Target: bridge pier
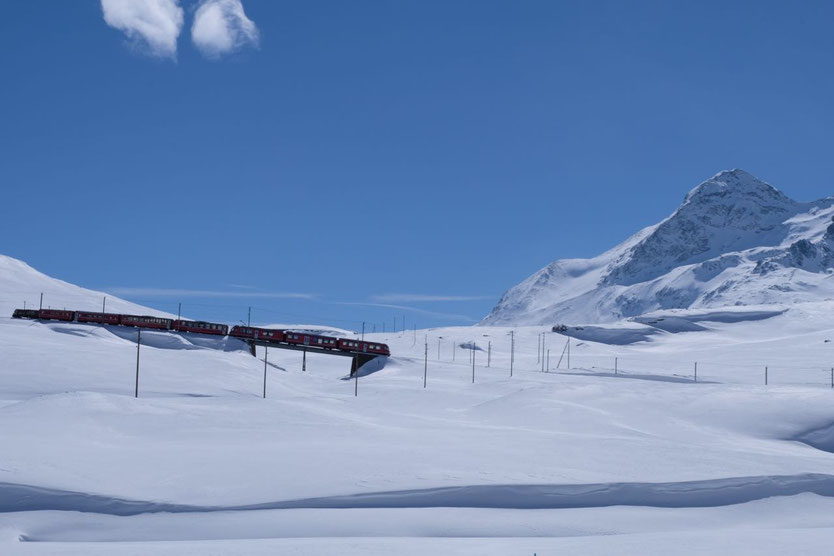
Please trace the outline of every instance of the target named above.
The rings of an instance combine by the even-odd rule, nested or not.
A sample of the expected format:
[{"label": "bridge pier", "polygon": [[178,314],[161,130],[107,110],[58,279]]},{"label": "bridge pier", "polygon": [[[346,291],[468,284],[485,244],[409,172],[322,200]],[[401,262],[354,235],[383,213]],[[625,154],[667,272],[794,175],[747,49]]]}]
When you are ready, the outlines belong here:
[{"label": "bridge pier", "polygon": [[364,354],[357,354],[352,357],[350,376],[353,377],[358,370],[360,368],[366,363],[370,361],[376,357],[376,355]]}]

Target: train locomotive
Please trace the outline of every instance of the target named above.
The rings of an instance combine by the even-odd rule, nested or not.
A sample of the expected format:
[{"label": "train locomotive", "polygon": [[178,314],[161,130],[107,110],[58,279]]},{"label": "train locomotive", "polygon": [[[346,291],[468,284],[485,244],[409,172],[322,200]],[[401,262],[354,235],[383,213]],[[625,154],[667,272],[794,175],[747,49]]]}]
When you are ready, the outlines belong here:
[{"label": "train locomotive", "polygon": [[389,356],[390,348],[383,343],[333,337],[289,330],[273,329],[237,325],[230,328],[227,325],[202,321],[194,321],[151,316],[48,309],[15,309],[12,318],[71,322],[125,326],[143,329],[184,332],[220,336],[228,336],[242,339],[304,346],[320,350],[328,350],[355,353],[364,353]]}]

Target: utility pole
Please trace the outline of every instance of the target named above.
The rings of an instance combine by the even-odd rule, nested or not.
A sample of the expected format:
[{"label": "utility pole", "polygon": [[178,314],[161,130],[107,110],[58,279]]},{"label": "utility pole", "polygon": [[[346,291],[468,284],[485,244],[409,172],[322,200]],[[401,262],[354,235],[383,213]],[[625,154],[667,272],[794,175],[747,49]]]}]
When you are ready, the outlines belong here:
[{"label": "utility pole", "polygon": [[570,360],[570,337],[568,337],[567,346],[567,367],[569,371],[571,369]]},{"label": "utility pole", "polygon": [[40,301],[39,310],[42,310],[43,294],[41,291],[40,297]]},{"label": "utility pole", "polygon": [[438,337],[437,357],[438,361],[440,360],[441,339],[441,337]]},{"label": "utility pole", "polygon": [[358,376],[359,367],[358,360],[355,356],[354,359],[354,364],[353,362],[355,369],[354,375],[355,381],[355,397],[359,396],[358,395]]},{"label": "utility pole", "polygon": [[424,348],[424,377],[423,386],[425,390],[427,383],[427,363],[428,345],[427,340],[426,340]]},{"label": "utility pole", "polygon": [[138,398],[139,372],[140,364],[140,356],[141,334],[141,329],[137,329],[137,354],[136,365],[135,388],[135,398]]},{"label": "utility pole", "polygon": [[102,313],[104,313],[107,311],[105,310],[106,304],[106,296],[104,296],[103,299],[102,309]]},{"label": "utility pole", "polygon": [[178,303],[178,309],[177,320],[180,320],[181,318],[181,308],[182,302]]},{"label": "utility pole", "polygon": [[249,306],[248,311],[248,313],[247,326],[251,326],[251,306]]},{"label": "utility pole", "polygon": [[265,400],[266,396],[267,376],[267,368],[268,350],[268,346],[264,346],[265,348],[264,367],[263,390],[263,397]]},{"label": "utility pole", "polygon": [[694,381],[697,382],[697,370],[698,364],[696,361],[694,364]]},{"label": "utility pole", "polygon": [[362,341],[364,341],[365,329],[365,323],[363,320],[362,325],[362,330],[361,337]]},{"label": "utility pole", "polygon": [[537,336],[537,364],[540,363],[541,349],[541,339],[542,335],[540,332]]},{"label": "utility pole", "polygon": [[303,372],[306,372],[306,351],[307,353],[306,346],[303,350],[302,369]]},{"label": "utility pole", "polygon": [[472,382],[474,385],[475,381],[475,347],[476,345],[473,341],[472,346]]},{"label": "utility pole", "polygon": [[510,370],[510,377],[514,376],[513,375],[514,353],[514,331],[510,331],[511,339],[511,349]]},{"label": "utility pole", "polygon": [[548,374],[550,369],[549,365],[550,351],[548,348],[547,352],[546,361],[546,372],[548,372]]},{"label": "utility pole", "polygon": [[491,341],[489,341],[488,344],[488,356],[487,367],[490,367],[491,363]]},{"label": "utility pole", "polygon": [[546,336],[544,332],[542,333],[541,350],[541,358],[542,372],[546,371],[545,370],[545,354],[546,340]]}]

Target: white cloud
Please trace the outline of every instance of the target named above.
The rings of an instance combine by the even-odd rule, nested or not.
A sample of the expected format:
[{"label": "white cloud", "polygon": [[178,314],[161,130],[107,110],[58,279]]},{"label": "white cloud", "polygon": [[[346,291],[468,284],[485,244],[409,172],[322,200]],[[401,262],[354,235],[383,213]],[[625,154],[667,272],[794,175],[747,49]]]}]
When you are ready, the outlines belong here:
[{"label": "white cloud", "polygon": [[179,4],[179,0],[101,0],[102,11],[106,23],[110,26],[122,31],[133,45],[153,56],[176,58],[177,40],[183,24],[183,11]]},{"label": "white cloud", "polygon": [[419,294],[397,293],[383,294],[371,296],[372,300],[378,302],[453,302],[472,301],[494,299],[494,296],[467,296],[445,295]]},{"label": "white cloud", "polygon": [[155,288],[129,287],[114,286],[104,289],[113,295],[134,296],[165,297],[202,297],[225,298],[264,298],[287,299],[315,299],[317,295],[306,293],[254,292],[225,291],[213,290],[202,290]]},{"label": "white cloud", "polygon": [[333,302],[334,304],[354,306],[365,306],[374,307],[395,309],[447,320],[467,322],[476,322],[476,319],[466,315],[431,311],[403,305],[383,303],[365,302]]},{"label": "white cloud", "polygon": [[191,31],[192,40],[197,48],[206,56],[210,58],[216,58],[234,51],[245,46],[257,46],[259,39],[259,33],[255,24],[246,15],[240,0],[203,0],[196,11]]}]

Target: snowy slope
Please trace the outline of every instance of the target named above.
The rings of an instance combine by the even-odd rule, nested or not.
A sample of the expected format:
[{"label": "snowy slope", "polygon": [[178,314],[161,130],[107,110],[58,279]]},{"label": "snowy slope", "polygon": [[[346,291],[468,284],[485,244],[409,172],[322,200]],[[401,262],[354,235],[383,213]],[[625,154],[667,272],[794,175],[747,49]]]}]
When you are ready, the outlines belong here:
[{"label": "snowy slope", "polygon": [[768,184],[741,170],[720,172],[691,190],[680,207],[661,223],[644,229],[621,244],[593,259],[572,259],[555,261],[505,293],[503,297],[481,324],[553,324],[563,322],[601,323],[610,322],[660,309],[717,307],[721,306],[797,302],[834,298],[834,219],[834,197],[806,204],[793,201]]},{"label": "snowy slope", "polygon": [[107,297],[105,309],[109,312],[163,316],[170,316],[169,314],[135,304],[104,293],[86,289],[48,276],[38,271],[22,261],[0,254],[0,318],[10,316],[15,308],[23,308],[25,303],[28,308],[38,308],[41,293],[44,293],[43,304],[44,308],[51,308],[94,311],[101,311],[103,298]]},{"label": "snowy slope", "polygon": [[[788,305],[773,311],[735,309],[722,314],[668,313],[652,317],[694,322],[698,330],[660,329],[649,342],[615,345],[585,340],[572,343],[570,368],[556,357],[567,338],[549,332],[544,340],[553,357],[552,372],[542,372],[537,356],[538,336],[550,327],[459,327],[367,336],[390,344],[393,355],[384,368],[360,378],[356,397],[347,359],[310,353],[303,373],[300,353],[269,349],[267,399],[263,399],[264,354],[168,340],[179,335],[150,334],[142,352],[139,399],[133,397],[136,349],[134,338],[114,328],[0,318],[0,431],[0,554],[406,553],[602,553],[692,552],[777,553],[785,549],[812,552],[828,545],[834,530],[834,413],[828,381],[834,335],[833,302]],[[37,286],[58,295],[61,285],[42,275]],[[92,305],[101,294],[72,290]],[[770,385],[761,384],[762,366],[770,365]],[[692,362],[699,361],[699,383],[691,380]],[[515,370],[510,378],[511,344]],[[469,357],[476,343],[474,369]]]}]

